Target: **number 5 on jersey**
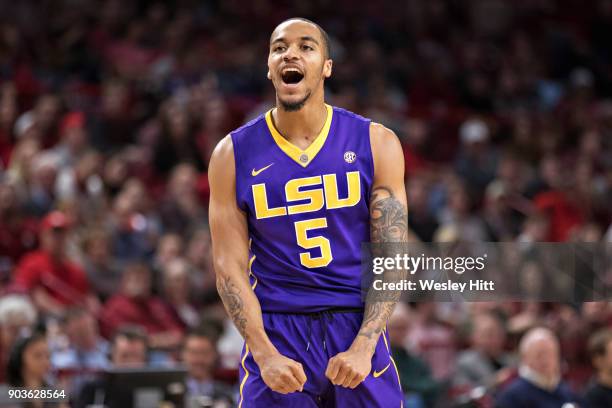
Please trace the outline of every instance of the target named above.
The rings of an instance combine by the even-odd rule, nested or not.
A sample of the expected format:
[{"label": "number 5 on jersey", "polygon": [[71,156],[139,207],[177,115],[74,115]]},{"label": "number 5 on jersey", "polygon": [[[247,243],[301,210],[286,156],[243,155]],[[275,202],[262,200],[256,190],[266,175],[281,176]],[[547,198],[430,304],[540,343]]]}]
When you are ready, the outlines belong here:
[{"label": "number 5 on jersey", "polygon": [[315,268],[327,266],[333,259],[330,242],[327,238],[320,236],[308,237],[308,231],[327,227],[327,218],[317,218],[314,219],[295,222],[296,239],[299,246],[305,249],[310,249],[319,248],[322,256],[316,257],[311,256],[310,252],[302,252],[299,254],[301,264],[309,268]]}]

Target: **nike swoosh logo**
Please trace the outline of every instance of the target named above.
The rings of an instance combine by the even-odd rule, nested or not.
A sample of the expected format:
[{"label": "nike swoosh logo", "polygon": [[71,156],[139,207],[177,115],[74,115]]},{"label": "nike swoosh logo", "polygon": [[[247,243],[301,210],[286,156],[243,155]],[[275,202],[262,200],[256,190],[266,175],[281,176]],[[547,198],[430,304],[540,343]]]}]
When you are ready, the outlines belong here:
[{"label": "nike swoosh logo", "polygon": [[373,377],[376,378],[383,374],[389,367],[390,366],[390,362],[385,368],[379,371],[374,371],[373,373]]},{"label": "nike swoosh logo", "polygon": [[274,163],[269,164],[269,165],[258,170],[253,169],[251,175],[254,177],[258,175],[262,172],[264,171],[273,165]]}]

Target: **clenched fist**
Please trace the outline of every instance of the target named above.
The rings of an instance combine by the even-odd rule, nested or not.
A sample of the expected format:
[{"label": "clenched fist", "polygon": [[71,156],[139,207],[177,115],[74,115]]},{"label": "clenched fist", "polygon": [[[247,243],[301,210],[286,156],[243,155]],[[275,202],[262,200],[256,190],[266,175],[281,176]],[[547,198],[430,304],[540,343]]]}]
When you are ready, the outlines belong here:
[{"label": "clenched fist", "polygon": [[363,352],[350,349],[340,353],[330,359],[325,373],[326,377],[335,385],[339,385],[344,387],[353,389],[359,385],[369,374],[371,370],[371,355]]},{"label": "clenched fist", "polygon": [[298,391],[302,391],[307,379],[301,364],[278,353],[277,353],[263,359],[258,363],[261,375],[264,382],[268,387],[274,391],[282,394],[286,394]]}]

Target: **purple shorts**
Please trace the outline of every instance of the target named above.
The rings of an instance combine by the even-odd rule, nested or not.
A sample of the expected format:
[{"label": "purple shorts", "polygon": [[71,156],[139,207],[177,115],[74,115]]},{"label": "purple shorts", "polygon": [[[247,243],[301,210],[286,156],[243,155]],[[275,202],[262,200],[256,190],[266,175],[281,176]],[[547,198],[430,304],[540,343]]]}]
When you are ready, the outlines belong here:
[{"label": "purple shorts", "polygon": [[307,378],[303,391],[284,395],[273,391],[266,386],[260,375],[259,369],[247,347],[244,347],[240,366],[240,393],[239,408],[281,407],[302,408],[326,407],[402,408],[403,404],[403,396],[396,367],[390,355],[387,333],[381,335],[372,360],[372,371],[360,385],[353,389],[333,385],[324,375],[330,358],[348,349],[357,334],[363,319],[363,312],[323,312],[316,314],[285,314],[263,313],[263,322],[267,334],[280,353],[302,364]]}]

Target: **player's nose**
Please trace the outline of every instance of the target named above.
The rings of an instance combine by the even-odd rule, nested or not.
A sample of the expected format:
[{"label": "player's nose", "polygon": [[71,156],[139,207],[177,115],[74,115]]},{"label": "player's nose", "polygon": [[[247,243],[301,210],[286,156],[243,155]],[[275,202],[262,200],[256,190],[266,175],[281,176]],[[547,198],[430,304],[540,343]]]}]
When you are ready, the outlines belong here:
[{"label": "player's nose", "polygon": [[296,59],[298,55],[296,48],[297,47],[292,46],[288,46],[283,56],[283,60],[285,61],[289,61],[293,59]]}]

